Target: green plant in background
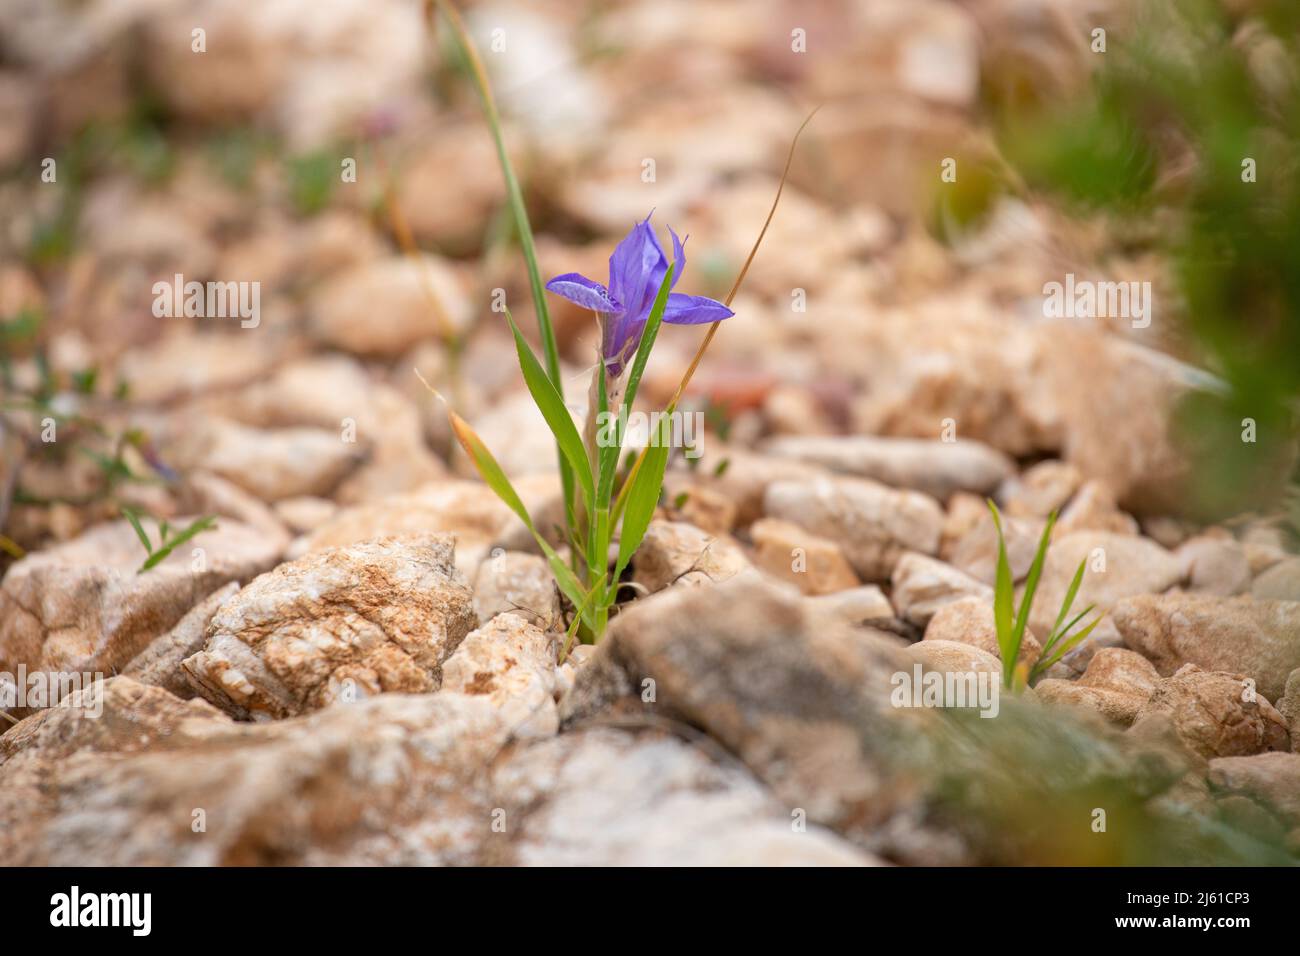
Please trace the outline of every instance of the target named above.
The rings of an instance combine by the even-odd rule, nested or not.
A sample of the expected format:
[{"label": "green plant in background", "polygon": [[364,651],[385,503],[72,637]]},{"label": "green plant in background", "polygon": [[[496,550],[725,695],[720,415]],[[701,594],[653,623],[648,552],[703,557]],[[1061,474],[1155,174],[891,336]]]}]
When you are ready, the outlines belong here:
[{"label": "green plant in background", "polygon": [[308,216],[321,212],[329,203],[337,176],[337,162],[324,150],[285,159],[285,170],[290,200],[293,206],[301,215]]},{"label": "green plant in background", "polygon": [[1086,558],[1081,561],[1068,589],[1051,631],[1042,644],[1042,652],[1032,668],[1017,664],[1057,517],[1056,511],[1049,516],[1027,575],[1019,609],[1015,608],[1015,585],[1008,557],[1000,513],[991,499],[988,504],[992,514],[998,541],[994,602],[994,619],[1003,672],[1003,685],[1009,689],[1032,684],[1092,632],[1102,619],[1101,614],[1077,631],[1072,631],[1096,605],[1090,605],[1073,617],[1069,616],[1086,570]]},{"label": "green plant in background", "polygon": [[[1300,6],[1292,0],[1259,0],[1244,14],[1208,0],[1142,1],[1108,31],[1108,51],[1092,57],[1098,68],[1084,96],[1035,110],[1007,109],[1000,118],[1000,141],[1007,157],[1031,188],[1056,194],[1079,214],[1107,213],[1122,253],[1157,252],[1171,264],[1176,295],[1156,314],[1180,341],[1169,342],[1224,379],[1226,389],[1190,393],[1175,416],[1175,437],[1193,459],[1190,507],[1208,517],[1274,503],[1284,483],[1300,400],[1300,184]],[[1246,419],[1254,423],[1255,441],[1242,440]]]},{"label": "green plant in background", "polygon": [[[16,560],[25,556],[25,548],[5,533],[13,504],[37,506],[66,505],[78,507],[102,504],[110,514],[120,512],[133,524],[149,556],[140,571],[151,569],[180,544],[212,526],[212,518],[201,518],[176,534],[166,521],[159,522],[160,547],[155,550],[140,526],[137,514],[120,501],[126,486],[157,485],[175,481],[178,475],[161,460],[144,430],[130,426],[115,428],[101,412],[104,396],[96,395],[102,380],[97,365],[59,375],[51,367],[39,338],[45,314],[27,309],[8,319],[0,319],[0,381],[5,396],[0,401],[0,542],[0,552]],[[78,457],[94,465],[94,483],[74,493],[49,494],[46,490],[34,491],[22,485],[19,475],[26,461],[67,467]],[[15,359],[30,359],[37,373],[36,381],[29,387],[16,386]],[[121,380],[113,391],[112,399],[123,400],[128,392],[127,383]],[[140,471],[132,462],[132,455],[144,460],[150,471]],[[48,437],[42,434],[47,427],[56,430]]]},{"label": "green plant in background", "polygon": [[47,267],[66,261],[76,248],[77,232],[84,193],[91,176],[120,171],[149,186],[159,186],[171,178],[176,166],[176,153],[168,139],[167,116],[156,99],[143,94],[134,100],[124,116],[110,120],[97,119],[86,124],[55,158],[54,170],[59,188],[54,201],[33,226],[24,253],[29,264],[35,267]]},{"label": "green plant in background", "polygon": [[123,515],[134,529],[146,552],[146,558],[136,573],[141,574],[153,568],[167,558],[177,547],[193,538],[198,534],[216,527],[216,516],[204,516],[196,519],[183,529],[179,530],[173,529],[167,520],[154,519],[158,529],[159,542],[155,549],[141,522],[139,512],[125,507],[121,509]]}]

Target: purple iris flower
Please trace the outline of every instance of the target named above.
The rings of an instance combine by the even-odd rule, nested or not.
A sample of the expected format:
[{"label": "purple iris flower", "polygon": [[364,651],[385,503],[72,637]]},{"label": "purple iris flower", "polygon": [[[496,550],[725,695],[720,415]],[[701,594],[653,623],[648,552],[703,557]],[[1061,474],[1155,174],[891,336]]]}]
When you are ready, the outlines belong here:
[{"label": "purple iris flower", "polygon": [[[638,347],[657,293],[670,263],[646,216],[646,220],[636,224],[616,248],[609,260],[609,288],[574,272],[558,276],[546,283],[548,290],[598,314],[602,331],[602,355],[610,376],[618,377],[628,358]],[[704,297],[670,292],[662,321],[674,324],[704,324],[722,320],[735,314],[720,302]],[[675,287],[685,267],[684,245],[670,227],[676,271],[670,285]]]}]

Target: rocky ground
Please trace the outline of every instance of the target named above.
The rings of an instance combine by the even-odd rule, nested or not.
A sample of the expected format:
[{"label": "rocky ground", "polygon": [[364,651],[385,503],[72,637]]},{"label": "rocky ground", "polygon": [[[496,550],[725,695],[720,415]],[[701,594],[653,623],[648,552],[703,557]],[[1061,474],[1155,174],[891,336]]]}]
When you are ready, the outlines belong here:
[{"label": "rocky ground", "polygon": [[[37,407],[5,406],[2,532],[18,551],[0,566],[0,672],[102,672],[101,714],[75,692],[54,708],[17,708],[0,739],[0,864],[728,864],[1281,863],[1300,859],[1300,554],[1284,515],[1248,503],[1210,523],[1187,508],[1190,464],[1167,436],[1175,403],[1206,378],[1185,360],[1169,325],[1041,319],[1042,284],[1105,255],[1107,274],[1162,277],[1163,264],[1127,257],[1050,206],[1006,198],[981,228],[945,246],[924,227],[913,189],[958,141],[980,135],[978,92],[1015,61],[1036,56],[1043,87],[1068,88],[1086,74],[1066,28],[1106,15],[1103,3],[897,2],[804,10],[795,4],[623,4],[582,21],[558,4],[474,4],[468,14],[486,50],[499,22],[516,55],[489,59],[535,220],[543,271],[600,275],[613,242],[648,211],[690,237],[689,292],[724,294],[760,226],[805,104],[822,102],[772,228],[691,392],[711,423],[699,460],[677,459],[605,640],[559,659],[569,614],[525,528],[475,475],[413,367],[443,391],[495,452],[543,528],[561,514],[553,441],[522,387],[496,290],[531,330],[527,278],[501,215],[503,192],[487,134],[468,89],[405,0],[9,3],[0,14],[0,129],[1,315],[41,314],[33,344],[6,340],[6,396],[40,396]],[[893,707],[890,677],[911,670],[1001,672],[991,609],[997,544],[985,497],[1001,505],[1014,576],[1022,583],[1050,512],[1060,511],[1029,631],[1046,635],[1080,559],[1091,561],[1078,600],[1106,613],[1090,639],[989,721],[969,711]],[[261,320],[155,317],[154,281],[187,278],[261,282]],[[664,327],[641,392],[647,410],[668,399],[699,339],[690,329]],[[201,514],[218,521],[149,570],[123,505],[182,526]],[[552,300],[573,400],[582,405],[594,331],[587,314]],[[787,22],[807,31],[809,54],[792,55]],[[38,181],[45,155],[59,157],[59,179]],[[346,157],[357,159],[357,182],[334,183]],[[206,27],[208,51],[191,53],[192,27]],[[36,438],[54,408],[58,440]]]}]

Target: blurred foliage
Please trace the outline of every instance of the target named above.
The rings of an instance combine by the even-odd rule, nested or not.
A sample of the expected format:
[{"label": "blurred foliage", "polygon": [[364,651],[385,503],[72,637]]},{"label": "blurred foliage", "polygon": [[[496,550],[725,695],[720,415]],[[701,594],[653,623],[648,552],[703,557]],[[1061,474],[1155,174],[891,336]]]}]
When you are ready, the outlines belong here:
[{"label": "blurred foliage", "polygon": [[323,210],[328,204],[333,192],[334,185],[338,178],[338,160],[330,152],[320,151],[288,158],[286,164],[290,200],[296,211],[303,215],[313,215]]},{"label": "blurred foliage", "polygon": [[935,712],[940,722],[929,743],[910,756],[921,775],[937,775],[926,811],[929,822],[957,830],[985,865],[1106,866],[1295,865],[1297,860],[1280,848],[1275,834],[1254,833],[1224,819],[1216,807],[1183,787],[1187,761],[1167,745],[1137,745],[1130,735],[1111,734],[1064,711],[1045,712],[1041,706],[1003,693],[997,719],[983,719],[975,709],[943,709]]},{"label": "blurred foliage", "polygon": [[255,174],[259,160],[274,153],[275,144],[272,138],[249,128],[235,127],[221,131],[209,138],[205,145],[206,156],[212,167],[225,183],[238,190],[248,190],[253,187]]},{"label": "blurred foliage", "polygon": [[956,151],[954,169],[961,172],[954,180],[944,182],[943,187],[935,192],[926,225],[932,234],[943,241],[950,243],[960,238],[964,233],[985,223],[1006,186],[1006,174],[997,161],[975,144]]},{"label": "blurred foliage", "polygon": [[[1005,110],[998,118],[1001,147],[1030,189],[1053,193],[1079,214],[1108,214],[1119,227],[1143,222],[1150,247],[1168,257],[1179,301],[1157,311],[1157,318],[1176,319],[1182,346],[1228,384],[1225,392],[1194,395],[1179,412],[1175,431],[1197,461],[1197,506],[1215,512],[1234,491],[1265,489],[1284,457],[1300,397],[1300,181],[1296,177],[1300,144],[1300,5],[1291,0],[1264,0],[1250,5],[1251,17],[1233,17],[1211,0],[1143,1],[1133,6],[1130,18],[1108,32],[1106,52],[1093,54],[1098,67],[1084,96],[1034,109]],[[1256,422],[1257,443],[1242,441],[1243,419]]]},{"label": "blurred foliage", "polygon": [[94,121],[87,124],[54,159],[58,187],[58,199],[49,213],[34,224],[26,252],[27,261],[34,266],[50,266],[66,261],[75,249],[77,226],[85,188],[90,178],[120,172],[146,185],[155,186],[167,181],[175,170],[176,152],[169,140],[165,117],[153,100],[141,96],[123,119],[111,121]]}]

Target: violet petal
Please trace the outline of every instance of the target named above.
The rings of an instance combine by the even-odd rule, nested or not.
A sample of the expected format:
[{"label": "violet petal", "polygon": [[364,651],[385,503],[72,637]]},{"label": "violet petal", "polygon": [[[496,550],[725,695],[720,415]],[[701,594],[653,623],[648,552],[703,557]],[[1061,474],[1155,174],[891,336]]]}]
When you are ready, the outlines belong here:
[{"label": "violet petal", "polygon": [[598,312],[621,312],[621,307],[604,286],[577,273],[570,273],[555,277],[546,284],[546,289],[571,301],[585,309]]},{"label": "violet petal", "polygon": [[707,297],[673,293],[669,297],[663,321],[672,324],[699,324],[715,322],[733,316],[733,312],[723,304]]}]

